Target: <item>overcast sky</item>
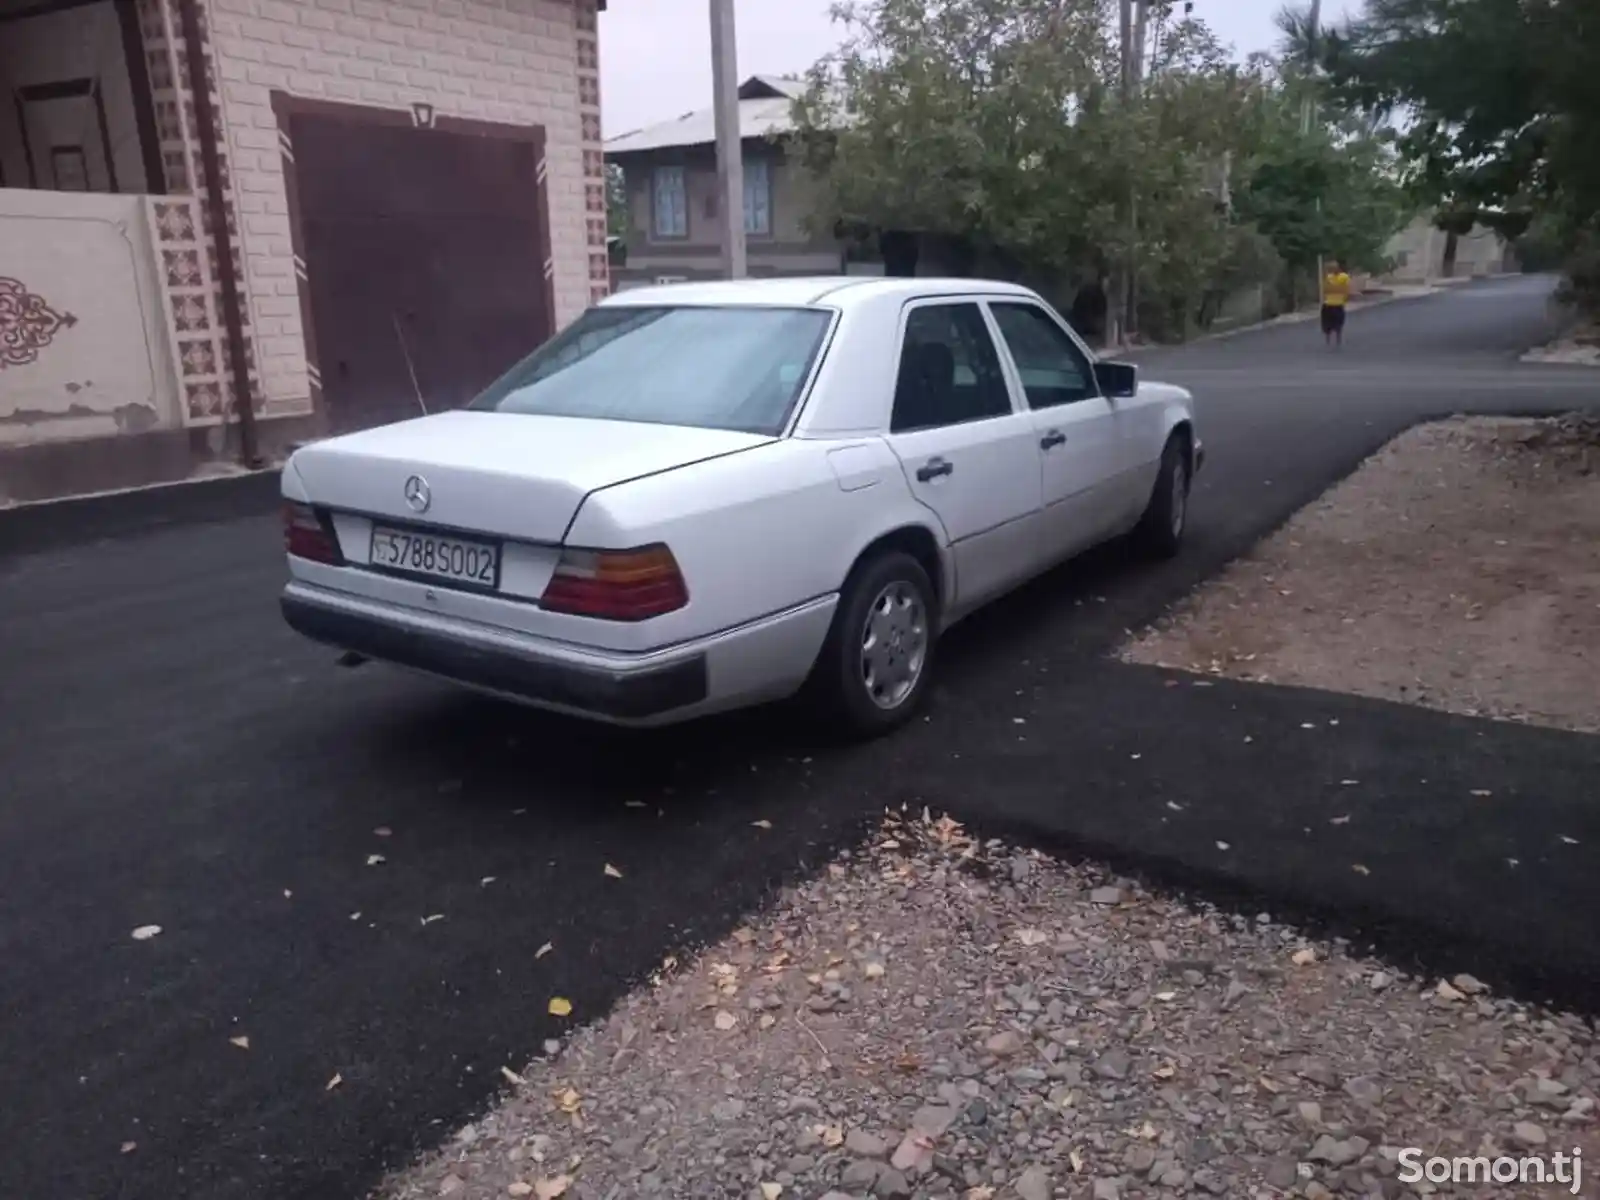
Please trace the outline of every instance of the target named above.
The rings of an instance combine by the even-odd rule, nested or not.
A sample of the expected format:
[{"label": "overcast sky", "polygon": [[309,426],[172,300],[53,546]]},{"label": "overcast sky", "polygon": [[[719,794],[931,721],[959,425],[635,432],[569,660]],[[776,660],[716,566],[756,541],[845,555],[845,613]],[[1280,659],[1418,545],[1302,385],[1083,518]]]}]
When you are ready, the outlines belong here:
[{"label": "overcast sky", "polygon": [[[609,0],[608,11],[600,16],[600,35],[604,128],[607,138],[711,105],[708,0]],[[736,0],[739,74],[799,74],[836,45],[839,31],[829,21],[830,0]],[[1241,54],[1274,47],[1276,37],[1272,18],[1284,0],[1195,0],[1195,12]],[[1328,19],[1337,19],[1351,0],[1329,0],[1324,9]]]}]

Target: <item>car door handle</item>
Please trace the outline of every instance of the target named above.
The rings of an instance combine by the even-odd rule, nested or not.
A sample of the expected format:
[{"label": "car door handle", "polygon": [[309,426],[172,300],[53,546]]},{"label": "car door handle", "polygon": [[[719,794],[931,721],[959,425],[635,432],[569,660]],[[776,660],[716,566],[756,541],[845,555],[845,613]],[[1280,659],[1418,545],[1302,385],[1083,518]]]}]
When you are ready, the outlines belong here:
[{"label": "car door handle", "polygon": [[954,467],[952,463],[941,457],[935,457],[930,459],[922,466],[917,469],[916,474],[917,479],[922,482],[928,482],[938,477],[952,475]]},{"label": "car door handle", "polygon": [[1066,442],[1068,437],[1057,429],[1051,429],[1040,439],[1040,447],[1044,450],[1049,450]]}]

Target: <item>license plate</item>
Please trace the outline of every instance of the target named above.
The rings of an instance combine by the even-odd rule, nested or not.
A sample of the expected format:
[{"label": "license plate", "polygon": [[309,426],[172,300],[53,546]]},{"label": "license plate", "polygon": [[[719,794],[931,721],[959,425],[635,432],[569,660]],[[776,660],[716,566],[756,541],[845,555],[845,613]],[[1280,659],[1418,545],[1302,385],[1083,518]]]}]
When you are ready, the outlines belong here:
[{"label": "license plate", "polygon": [[498,587],[500,549],[498,545],[431,533],[374,525],[371,538],[370,563],[374,567],[489,588]]}]

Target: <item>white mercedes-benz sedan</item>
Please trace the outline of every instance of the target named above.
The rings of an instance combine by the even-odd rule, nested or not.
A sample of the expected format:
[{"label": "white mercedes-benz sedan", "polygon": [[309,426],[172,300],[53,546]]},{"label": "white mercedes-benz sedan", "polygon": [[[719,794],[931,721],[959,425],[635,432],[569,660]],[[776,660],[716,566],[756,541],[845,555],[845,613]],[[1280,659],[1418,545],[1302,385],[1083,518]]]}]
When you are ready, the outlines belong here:
[{"label": "white mercedes-benz sedan", "polygon": [[383,660],[524,703],[623,725],[660,725],[806,692],[854,733],[874,734],[906,721],[930,686],[939,635],[967,613],[1094,544],[1131,533],[1154,554],[1175,554],[1184,531],[1191,481],[1204,456],[1189,392],[1137,379],[1133,366],[1097,360],[1039,295],[1018,286],[973,280],[834,277],[688,284],[632,290],[606,299],[512,368],[467,407],[312,443],[294,452],[281,476],[290,580],[281,607],[294,630],[346,652],[346,661]]}]

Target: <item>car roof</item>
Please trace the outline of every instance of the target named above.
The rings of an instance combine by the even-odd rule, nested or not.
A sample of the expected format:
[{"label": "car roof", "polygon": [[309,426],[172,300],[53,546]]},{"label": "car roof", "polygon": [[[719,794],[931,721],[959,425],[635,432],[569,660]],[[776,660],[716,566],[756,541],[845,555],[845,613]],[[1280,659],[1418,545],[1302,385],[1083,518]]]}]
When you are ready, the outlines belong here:
[{"label": "car roof", "polygon": [[611,295],[601,302],[605,306],[725,306],[826,307],[843,309],[889,297],[904,300],[929,296],[983,294],[1032,297],[1030,290],[1008,282],[965,278],[914,278],[834,275],[830,276],[721,280],[657,285],[630,289]]}]

